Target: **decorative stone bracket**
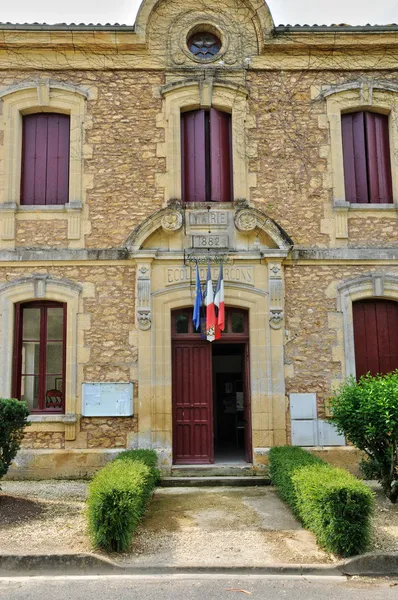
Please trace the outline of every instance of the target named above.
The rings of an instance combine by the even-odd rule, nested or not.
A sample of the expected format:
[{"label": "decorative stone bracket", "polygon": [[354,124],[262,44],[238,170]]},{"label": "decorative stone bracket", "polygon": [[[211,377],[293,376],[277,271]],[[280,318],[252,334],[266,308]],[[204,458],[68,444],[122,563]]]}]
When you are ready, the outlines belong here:
[{"label": "decorative stone bracket", "polygon": [[137,276],[137,291],[136,295],[137,299],[137,326],[143,331],[151,329],[151,308],[150,304],[151,284],[151,266],[149,263],[141,264],[138,265]]},{"label": "decorative stone bracket", "polygon": [[283,289],[282,268],[281,263],[269,263],[268,268],[269,280],[270,318],[269,316],[270,327],[273,329],[280,329],[284,320],[283,303],[283,299],[284,293]]}]

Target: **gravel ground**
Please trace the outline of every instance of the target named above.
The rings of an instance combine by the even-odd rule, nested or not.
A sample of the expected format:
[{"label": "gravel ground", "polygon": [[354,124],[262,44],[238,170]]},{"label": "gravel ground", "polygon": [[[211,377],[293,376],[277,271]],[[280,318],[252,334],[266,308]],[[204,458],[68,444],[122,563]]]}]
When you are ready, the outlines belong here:
[{"label": "gravel ground", "polygon": [[[145,520],[136,532],[130,553],[111,557],[120,561],[138,564],[246,565],[260,565],[271,562],[300,563],[330,563],[335,559],[318,548],[311,533],[302,529],[272,488],[159,488],[154,495]],[[2,483],[0,495],[0,553],[35,553],[92,551],[87,533],[85,513],[86,481],[11,481]],[[378,484],[370,483],[376,495],[377,510],[373,520],[373,551],[398,551],[398,505],[391,504],[382,494]]]}]

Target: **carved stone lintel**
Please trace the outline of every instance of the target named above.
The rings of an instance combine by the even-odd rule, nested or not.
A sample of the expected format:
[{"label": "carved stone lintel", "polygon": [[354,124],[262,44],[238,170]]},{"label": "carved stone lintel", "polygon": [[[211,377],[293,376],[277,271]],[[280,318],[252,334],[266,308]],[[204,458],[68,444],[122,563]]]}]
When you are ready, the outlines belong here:
[{"label": "carved stone lintel", "polygon": [[175,210],[171,210],[163,215],[161,222],[162,228],[165,233],[173,233],[181,229],[183,221],[182,215],[180,211]]},{"label": "carved stone lintel", "polygon": [[139,328],[144,331],[150,329],[151,325],[151,313],[150,309],[142,309],[142,308],[137,310],[137,320]]},{"label": "carved stone lintel", "polygon": [[255,215],[249,210],[242,210],[237,212],[235,216],[235,225],[238,230],[242,232],[249,232],[254,230],[257,224],[257,220]]},{"label": "carved stone lintel", "polygon": [[273,329],[279,329],[281,328],[284,317],[283,310],[281,309],[271,309],[270,312],[270,327]]}]

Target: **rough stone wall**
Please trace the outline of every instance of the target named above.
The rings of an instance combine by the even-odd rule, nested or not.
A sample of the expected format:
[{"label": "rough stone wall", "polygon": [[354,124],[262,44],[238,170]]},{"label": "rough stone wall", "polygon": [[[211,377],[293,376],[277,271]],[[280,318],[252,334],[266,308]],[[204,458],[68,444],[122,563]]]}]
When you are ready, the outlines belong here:
[{"label": "rough stone wall", "polygon": [[257,173],[257,186],[252,190],[251,199],[254,205],[263,210],[280,224],[293,239],[296,244],[311,246],[328,245],[329,237],[321,232],[320,225],[324,215],[324,202],[331,201],[331,191],[323,187],[323,174],[327,168],[327,160],[319,157],[319,146],[328,143],[327,130],[319,128],[318,117],[326,112],[323,103],[315,104],[311,102],[311,86],[322,80],[320,74],[265,72],[250,72],[248,76],[250,114],[255,118],[255,128],[250,128],[248,134],[251,150],[255,155],[249,162],[249,171]]},{"label": "rough stone wall", "polygon": [[31,432],[30,433],[28,429],[25,434],[21,444],[21,448],[28,449],[65,449],[65,434],[62,432],[47,432],[41,431]]},{"label": "rough stone wall", "polygon": [[395,212],[392,218],[384,218],[369,216],[366,218],[361,218],[349,217],[349,247],[365,246],[378,247],[389,247],[398,245],[398,238],[397,215]]},{"label": "rough stone wall", "polygon": [[124,418],[87,418],[83,417],[81,420],[81,431],[87,432],[87,448],[126,448],[128,445],[128,435],[137,431],[138,427],[138,422],[136,417]]},{"label": "rough stone wall", "polygon": [[16,229],[16,235],[15,242],[17,247],[28,247],[32,248],[36,247],[67,248],[67,222],[59,220],[37,221],[33,220],[31,221],[18,221]]}]

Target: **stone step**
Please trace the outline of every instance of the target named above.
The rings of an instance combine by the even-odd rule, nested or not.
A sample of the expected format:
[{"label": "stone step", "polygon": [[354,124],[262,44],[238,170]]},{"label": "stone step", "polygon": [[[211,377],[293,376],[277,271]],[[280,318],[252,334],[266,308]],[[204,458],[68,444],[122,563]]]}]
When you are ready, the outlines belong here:
[{"label": "stone step", "polygon": [[222,464],[191,465],[174,465],[171,470],[171,477],[195,477],[199,478],[208,477],[243,477],[247,476],[250,477],[255,476],[252,465],[248,465],[247,463],[237,464]]},{"label": "stone step", "polygon": [[196,476],[192,477],[186,476],[180,477],[175,476],[171,477],[162,477],[160,481],[160,487],[217,487],[221,486],[236,487],[263,486],[271,485],[270,479],[266,477],[256,476],[208,476],[200,477]]}]

